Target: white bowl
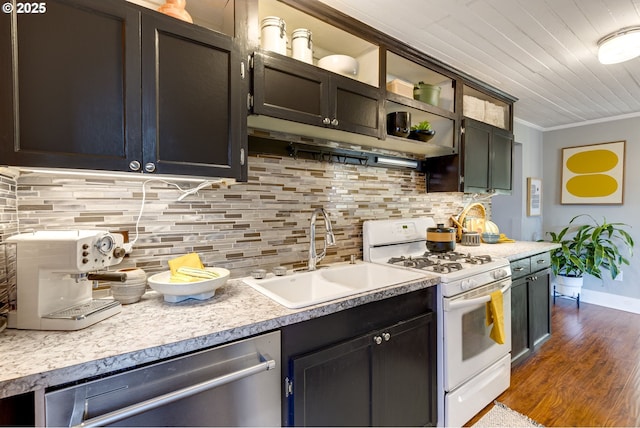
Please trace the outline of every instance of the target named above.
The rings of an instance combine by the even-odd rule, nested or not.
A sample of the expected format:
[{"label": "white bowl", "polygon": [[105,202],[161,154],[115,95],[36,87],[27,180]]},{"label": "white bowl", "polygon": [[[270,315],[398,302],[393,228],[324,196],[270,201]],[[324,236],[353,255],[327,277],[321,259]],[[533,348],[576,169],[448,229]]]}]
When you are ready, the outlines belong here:
[{"label": "white bowl", "polygon": [[211,279],[204,279],[201,281],[186,283],[169,283],[171,272],[167,271],[153,275],[148,278],[148,284],[153,289],[164,295],[164,300],[168,302],[174,303],[189,299],[205,300],[210,298],[215,294],[215,290],[226,283],[230,275],[230,271],[224,268],[212,267],[207,267],[206,270],[221,275],[217,278]]},{"label": "white bowl", "polygon": [[318,60],[318,67],[340,74],[350,77],[357,76],[359,67],[358,62],[355,58],[345,55],[329,55]]},{"label": "white bowl", "polygon": [[118,301],[122,304],[130,304],[138,302],[144,294],[146,290],[146,282],[135,284],[126,284],[112,283],[110,287],[113,298]]}]

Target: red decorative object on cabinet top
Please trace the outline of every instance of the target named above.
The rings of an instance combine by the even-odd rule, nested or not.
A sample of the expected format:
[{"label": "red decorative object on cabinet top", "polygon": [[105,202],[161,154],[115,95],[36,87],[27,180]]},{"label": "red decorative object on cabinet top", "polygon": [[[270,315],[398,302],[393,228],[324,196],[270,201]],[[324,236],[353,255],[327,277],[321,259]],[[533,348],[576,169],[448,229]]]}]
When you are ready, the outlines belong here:
[{"label": "red decorative object on cabinet top", "polygon": [[193,23],[193,20],[189,13],[186,10],[186,0],[166,0],[165,4],[164,4],[158,8],[159,13],[160,12],[181,20],[191,23]]}]

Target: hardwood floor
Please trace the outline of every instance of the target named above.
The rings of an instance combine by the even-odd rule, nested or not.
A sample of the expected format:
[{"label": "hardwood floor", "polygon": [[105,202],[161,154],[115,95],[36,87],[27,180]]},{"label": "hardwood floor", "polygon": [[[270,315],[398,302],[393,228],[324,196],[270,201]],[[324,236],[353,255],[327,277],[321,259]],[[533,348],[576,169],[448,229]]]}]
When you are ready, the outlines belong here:
[{"label": "hardwood floor", "polygon": [[[511,387],[496,399],[500,402],[546,426],[640,426],[640,315],[583,303],[578,310],[575,301],[558,298],[552,309],[552,336],[537,352],[512,370]],[[472,425],[494,405],[490,404],[467,424]]]}]

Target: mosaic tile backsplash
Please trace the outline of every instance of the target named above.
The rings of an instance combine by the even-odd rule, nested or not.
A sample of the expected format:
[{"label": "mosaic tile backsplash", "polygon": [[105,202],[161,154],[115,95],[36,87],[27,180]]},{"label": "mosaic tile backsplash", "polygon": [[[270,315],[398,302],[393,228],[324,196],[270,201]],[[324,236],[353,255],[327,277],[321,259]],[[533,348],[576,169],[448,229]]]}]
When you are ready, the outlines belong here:
[{"label": "mosaic tile backsplash", "polygon": [[[449,217],[460,212],[472,196],[459,193],[426,193],[424,175],[415,171],[319,162],[253,155],[249,159],[249,179],[247,183],[215,184],[177,201],[182,192],[166,182],[92,177],[83,178],[36,173],[23,174],[15,179],[0,175],[0,240],[17,232],[48,229],[104,229],[112,231],[127,231],[131,241],[136,237],[136,224],[144,193],[145,201],[138,229],[139,235],[132,252],[118,268],[136,266],[150,273],[165,270],[169,259],[194,251],[199,254],[205,265],[225,267],[236,277],[246,276],[254,267],[269,268],[280,265],[296,268],[306,266],[308,257],[310,216],[315,208],[324,206],[331,218],[337,242],[336,246],[330,247],[323,263],[347,261],[353,253],[358,259],[362,258],[362,224],[364,220],[425,216],[432,216],[437,221],[450,225]],[[318,238],[324,237],[322,221],[317,223]],[[198,183],[181,183],[180,187],[193,188]]]}]

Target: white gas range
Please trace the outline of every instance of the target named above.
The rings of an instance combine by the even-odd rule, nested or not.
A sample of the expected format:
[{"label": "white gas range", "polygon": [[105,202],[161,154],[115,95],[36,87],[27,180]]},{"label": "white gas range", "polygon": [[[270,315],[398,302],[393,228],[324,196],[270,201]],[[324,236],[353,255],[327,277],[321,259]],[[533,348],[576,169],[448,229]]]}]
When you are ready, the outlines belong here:
[{"label": "white gas range", "polygon": [[[440,276],[441,280],[437,290],[438,300],[437,316],[438,338],[438,426],[461,426],[510,386],[511,323],[510,319],[511,307],[510,296],[511,272],[508,260],[487,255],[470,255],[464,252],[464,246],[457,246],[454,252],[436,253],[426,251],[426,228],[437,226],[432,218],[405,218],[401,219],[366,221],[363,226],[363,257],[365,261],[383,264],[391,264],[398,267]],[[489,337],[491,326],[485,326],[486,303],[490,300],[489,295],[496,290],[502,290],[504,321],[504,344],[499,344]]]}]

